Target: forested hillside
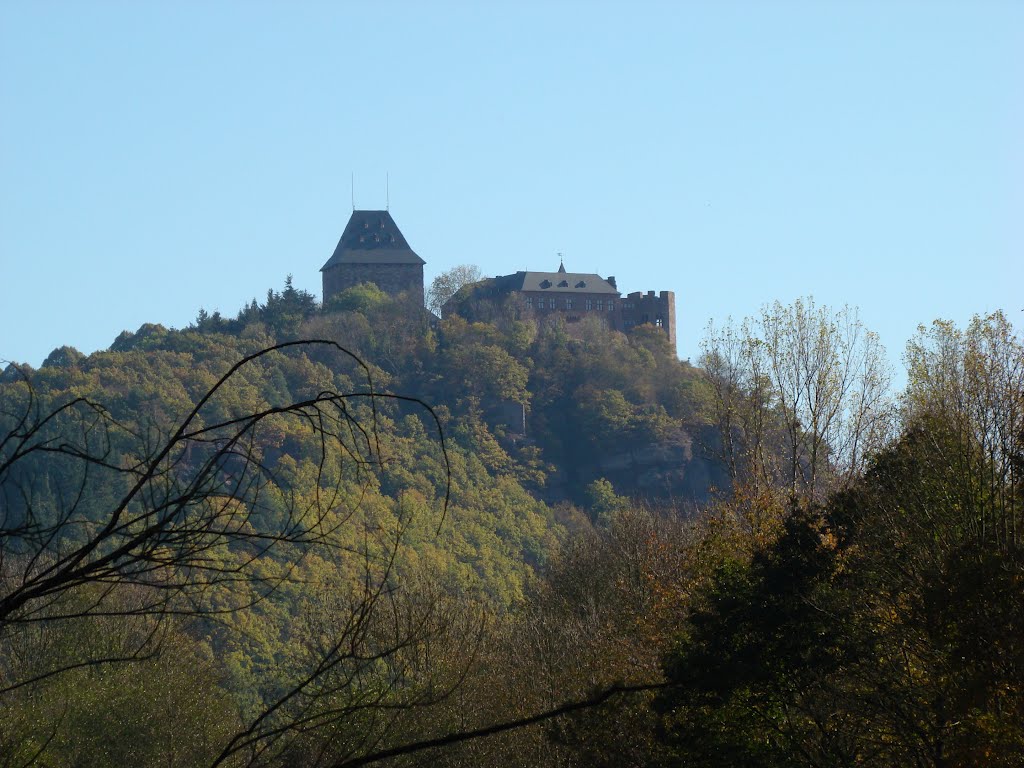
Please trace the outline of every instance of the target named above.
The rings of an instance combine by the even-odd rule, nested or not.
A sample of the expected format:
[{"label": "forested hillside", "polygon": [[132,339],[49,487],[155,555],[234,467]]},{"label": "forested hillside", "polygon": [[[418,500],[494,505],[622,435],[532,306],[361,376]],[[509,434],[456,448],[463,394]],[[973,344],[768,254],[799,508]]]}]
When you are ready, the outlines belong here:
[{"label": "forested hillside", "polygon": [[966,329],[936,322],[907,346],[908,388],[894,397],[880,344],[850,310],[775,305],[742,324],[709,327],[698,367],[683,363],[656,328],[621,335],[597,324],[541,324],[498,310],[484,322],[441,320],[365,284],[322,306],[289,282],[230,319],[204,312],[184,331],[146,325],[92,356],[59,347],[38,370],[9,365],[0,386],[0,765],[414,765],[1018,765],[1024,757],[1024,509],[1024,349],[1002,314],[977,319]]}]

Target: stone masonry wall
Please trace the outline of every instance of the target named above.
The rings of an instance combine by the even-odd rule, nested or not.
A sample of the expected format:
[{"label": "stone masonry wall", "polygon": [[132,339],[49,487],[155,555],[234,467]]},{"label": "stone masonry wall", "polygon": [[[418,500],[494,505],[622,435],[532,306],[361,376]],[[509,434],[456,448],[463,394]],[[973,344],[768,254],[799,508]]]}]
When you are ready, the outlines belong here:
[{"label": "stone masonry wall", "polygon": [[393,296],[405,292],[409,294],[410,298],[422,305],[424,297],[423,274],[423,266],[419,264],[346,264],[329,268],[322,273],[323,287],[323,298],[325,302],[335,295],[347,289],[363,283],[374,283],[385,293]]},{"label": "stone masonry wall", "polygon": [[661,328],[665,331],[671,342],[676,343],[676,333],[675,298],[673,291],[661,291],[656,295],[654,291],[649,291],[645,294],[641,292],[632,292],[622,299],[622,315],[623,329],[628,332],[632,327],[649,323]]}]

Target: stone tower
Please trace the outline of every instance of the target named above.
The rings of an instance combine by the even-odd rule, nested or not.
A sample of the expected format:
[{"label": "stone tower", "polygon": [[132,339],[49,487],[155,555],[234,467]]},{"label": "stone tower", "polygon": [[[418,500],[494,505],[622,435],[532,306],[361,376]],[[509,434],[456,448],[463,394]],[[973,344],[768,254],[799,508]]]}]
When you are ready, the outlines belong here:
[{"label": "stone tower", "polygon": [[393,296],[404,293],[418,306],[423,306],[424,296],[423,260],[410,247],[388,211],[355,210],[352,214],[333,254],[321,269],[322,275],[324,304],[333,296],[351,287],[364,283],[374,283],[384,292]]}]

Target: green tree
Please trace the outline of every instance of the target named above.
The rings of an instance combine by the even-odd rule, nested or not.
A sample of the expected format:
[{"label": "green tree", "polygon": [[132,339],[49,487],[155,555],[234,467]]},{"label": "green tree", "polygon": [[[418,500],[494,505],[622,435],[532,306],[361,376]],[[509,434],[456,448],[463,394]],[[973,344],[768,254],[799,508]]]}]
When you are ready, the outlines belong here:
[{"label": "green tree", "polygon": [[947,321],[937,321],[928,328],[922,326],[907,347],[908,385],[904,400],[905,419],[911,423],[926,423],[937,432],[935,445],[944,451],[943,458],[954,471],[952,476],[959,487],[958,502],[965,510],[965,524],[969,524],[978,542],[1005,548],[1020,545],[1024,536],[1024,478],[1019,460],[1024,453],[1024,346],[1004,314],[998,312],[985,316],[975,316],[964,331]]},{"label": "green tree", "polygon": [[799,506],[784,518],[781,534],[756,547],[751,558],[723,557],[711,582],[697,592],[689,618],[680,628],[678,647],[666,658],[666,675],[672,686],[659,699],[664,734],[679,764],[788,766],[907,765],[936,766],[1017,765],[1024,754],[1024,642],[1024,562],[1019,549],[999,536],[980,538],[977,511],[990,493],[991,468],[983,461],[971,466],[960,459],[956,414],[917,410],[898,441],[874,457],[867,472],[819,508]]},{"label": "green tree", "polygon": [[[361,629],[392,607],[394,563],[409,519],[380,517],[360,536],[351,530],[382,466],[381,445],[375,422],[380,405],[400,397],[376,391],[367,367],[364,388],[350,395],[323,389],[292,401],[285,385],[281,403],[232,405],[250,371],[308,347],[331,342],[291,342],[249,354],[220,376],[167,435],[155,429],[138,432],[91,399],[80,396],[48,408],[26,380],[5,386],[3,436],[0,440],[0,657],[0,706],[17,708],[21,695],[58,682],[93,680],[82,672],[95,668],[104,680],[118,680],[116,668],[164,658],[167,634],[181,615],[205,622],[262,607],[290,584],[299,565],[314,551],[354,552],[364,567],[360,587],[347,607],[359,642],[348,631],[324,639],[324,652],[304,673],[271,692],[262,709],[221,749],[220,760],[262,749],[309,724],[290,708],[296,702],[322,699],[313,695],[330,675],[357,657],[382,666],[431,641],[434,633],[409,617],[404,636],[376,642]],[[317,448],[303,466],[274,459],[271,448],[297,429]],[[68,638],[64,651],[41,654],[18,652],[28,633],[38,627],[41,639]],[[53,732],[39,743],[57,745],[63,714],[51,709]],[[377,696],[368,706],[382,712],[403,699]],[[79,641],[92,627],[106,631],[97,643]],[[118,622],[138,629],[110,643]],[[43,483],[57,477],[64,487],[47,491]],[[146,738],[146,726],[133,728],[135,738]],[[125,699],[125,714],[137,707]]]}]

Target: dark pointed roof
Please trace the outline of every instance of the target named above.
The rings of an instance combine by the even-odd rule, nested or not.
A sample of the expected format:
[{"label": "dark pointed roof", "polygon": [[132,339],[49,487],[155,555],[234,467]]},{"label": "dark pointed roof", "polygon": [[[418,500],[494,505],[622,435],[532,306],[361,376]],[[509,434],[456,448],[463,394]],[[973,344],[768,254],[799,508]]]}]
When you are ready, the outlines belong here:
[{"label": "dark pointed roof", "polygon": [[353,212],[333,254],[320,271],[343,263],[362,264],[425,264],[424,260],[419,257],[410,247],[388,211],[357,210]]}]

